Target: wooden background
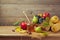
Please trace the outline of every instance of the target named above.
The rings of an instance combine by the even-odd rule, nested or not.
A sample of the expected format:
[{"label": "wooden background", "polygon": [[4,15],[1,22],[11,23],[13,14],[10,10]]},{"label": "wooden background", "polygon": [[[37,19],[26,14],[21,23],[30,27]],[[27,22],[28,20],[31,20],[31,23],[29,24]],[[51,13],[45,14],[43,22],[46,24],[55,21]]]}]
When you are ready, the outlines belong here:
[{"label": "wooden background", "polygon": [[[14,36],[8,37],[10,36],[5,37],[7,36],[3,37],[0,36],[0,40],[41,40],[37,38],[36,38],[24,37],[25,36],[19,37],[21,36],[12,37]],[[60,37],[46,37],[44,38],[40,39],[42,40],[59,40],[60,38]]]},{"label": "wooden background", "polygon": [[23,11],[26,11],[28,16],[30,20],[32,19],[32,15],[30,14],[32,10],[34,12],[32,13],[38,14],[36,13],[41,13],[47,11],[51,13],[53,15],[58,15],[60,18],[60,0],[0,0],[0,25],[4,25],[2,26],[9,25],[14,25],[12,24],[18,20],[20,20],[20,18],[27,20],[26,19],[24,15],[23,16]]}]

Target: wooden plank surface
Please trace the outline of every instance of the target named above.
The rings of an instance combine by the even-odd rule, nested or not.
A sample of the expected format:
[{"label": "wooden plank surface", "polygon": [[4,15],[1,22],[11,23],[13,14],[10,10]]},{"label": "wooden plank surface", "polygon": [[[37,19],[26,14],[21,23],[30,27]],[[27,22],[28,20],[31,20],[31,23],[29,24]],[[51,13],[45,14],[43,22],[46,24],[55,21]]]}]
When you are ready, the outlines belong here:
[{"label": "wooden plank surface", "polygon": [[14,4],[60,4],[60,0],[0,0],[0,3],[5,4],[9,4],[7,3],[11,4],[9,3]]},{"label": "wooden plank surface", "polygon": [[[22,34],[17,32],[13,32],[11,31],[17,27],[14,26],[0,26],[0,36],[30,36],[27,34]],[[60,37],[60,32],[56,33],[51,32],[47,32],[49,33],[48,36],[55,36],[58,37],[56,36]],[[36,34],[37,35],[41,34],[39,33],[37,33],[33,32],[32,35]]]},{"label": "wooden plank surface", "polygon": [[[57,33],[47,32],[49,33],[47,37],[43,37],[41,38],[41,36],[39,36],[39,38],[35,38],[33,37],[33,38],[30,37],[35,36],[35,35],[37,36],[37,35],[39,35],[40,33],[36,33],[34,32],[32,33],[32,35],[28,35],[28,34],[21,34],[17,32],[12,32],[12,29],[15,29],[15,26],[0,26],[0,40],[5,40],[6,39],[6,40],[60,40],[60,32]],[[41,38],[41,39],[40,38]]]},{"label": "wooden plank surface", "polygon": [[29,5],[23,5],[25,4],[21,5],[23,4],[19,5],[21,4],[0,4],[0,25],[13,25],[13,23],[17,21],[21,18],[24,19],[25,17],[26,22],[27,20],[25,16],[24,16],[23,11],[26,11],[28,16],[31,21],[33,17],[32,17],[31,12],[32,10],[34,14],[41,13],[45,12],[46,11],[50,13],[52,15],[56,15],[60,17],[60,5],[34,5],[36,4],[32,5],[33,4]]},{"label": "wooden plank surface", "polygon": [[13,32],[12,30],[13,30],[17,27],[13,26],[0,26],[0,36],[27,36],[27,34],[21,34],[17,32]]},{"label": "wooden plank surface", "polygon": [[[56,15],[60,17],[60,0],[0,0],[0,25],[3,25],[3,26],[0,26],[0,40],[40,40],[40,39],[33,38],[32,39],[30,37],[26,37],[27,35],[25,34],[25,37],[23,37],[22,38],[17,36],[24,36],[23,34],[18,33],[10,31],[15,28],[14,26],[6,26],[6,25],[13,25],[13,23],[20,19],[20,18],[25,18],[25,16],[22,13],[22,11],[28,9],[28,10],[32,10],[33,12],[36,13],[37,11],[36,10],[39,10],[38,12],[40,11],[41,12],[47,11],[50,12],[52,15]],[[49,35],[48,35],[50,37],[42,38],[42,40],[60,40],[60,32],[59,33],[49,33]],[[32,19],[32,16],[28,13],[28,16],[29,16],[30,20]],[[15,36],[15,37],[8,37],[8,36]],[[5,37],[2,37],[2,36],[5,36]],[[29,38],[27,39],[27,38]],[[26,20],[26,19],[25,19]],[[5,25],[5,26],[4,25]],[[34,34],[34,33],[33,34]],[[35,33],[36,34],[36,33]],[[6,36],[7,36],[7,37]]]},{"label": "wooden plank surface", "polygon": [[12,26],[14,22],[15,22],[21,18],[25,19],[23,18],[25,18],[26,22],[27,21],[24,15],[23,14],[24,9],[25,10],[30,10],[26,12],[28,13],[27,14],[31,22],[32,18],[32,15],[30,13],[32,10],[34,14],[41,13],[47,11],[51,13],[52,15],[56,15],[60,17],[60,0],[0,0],[0,25],[4,26],[5,24],[5,26],[10,25]]}]

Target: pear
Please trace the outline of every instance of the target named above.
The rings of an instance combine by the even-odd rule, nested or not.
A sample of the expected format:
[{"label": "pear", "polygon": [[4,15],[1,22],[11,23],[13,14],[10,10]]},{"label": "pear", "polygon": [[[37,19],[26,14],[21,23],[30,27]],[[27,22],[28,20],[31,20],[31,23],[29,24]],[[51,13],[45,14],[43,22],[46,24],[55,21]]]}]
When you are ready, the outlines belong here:
[{"label": "pear", "polygon": [[40,33],[42,30],[40,26],[39,26],[35,28],[35,32]]},{"label": "pear", "polygon": [[38,21],[38,17],[34,16],[32,21],[33,23],[37,23]]}]

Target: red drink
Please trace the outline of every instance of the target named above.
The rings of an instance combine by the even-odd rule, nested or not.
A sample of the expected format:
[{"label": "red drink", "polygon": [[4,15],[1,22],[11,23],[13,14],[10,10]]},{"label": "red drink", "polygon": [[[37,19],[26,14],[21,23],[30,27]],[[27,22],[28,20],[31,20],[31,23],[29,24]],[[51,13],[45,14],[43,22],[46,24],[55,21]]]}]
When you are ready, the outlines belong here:
[{"label": "red drink", "polygon": [[34,32],[34,25],[32,24],[28,24],[27,29],[28,32]]}]

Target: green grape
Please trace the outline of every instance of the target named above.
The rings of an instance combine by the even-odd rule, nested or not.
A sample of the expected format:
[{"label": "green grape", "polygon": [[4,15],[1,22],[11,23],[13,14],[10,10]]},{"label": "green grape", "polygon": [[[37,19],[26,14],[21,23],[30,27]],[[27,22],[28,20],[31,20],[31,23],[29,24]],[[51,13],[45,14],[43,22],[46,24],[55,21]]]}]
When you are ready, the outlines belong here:
[{"label": "green grape", "polygon": [[50,26],[49,25],[49,23],[45,21],[44,23],[43,21],[43,26],[46,27]]}]

